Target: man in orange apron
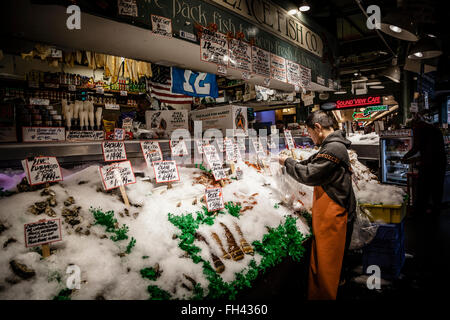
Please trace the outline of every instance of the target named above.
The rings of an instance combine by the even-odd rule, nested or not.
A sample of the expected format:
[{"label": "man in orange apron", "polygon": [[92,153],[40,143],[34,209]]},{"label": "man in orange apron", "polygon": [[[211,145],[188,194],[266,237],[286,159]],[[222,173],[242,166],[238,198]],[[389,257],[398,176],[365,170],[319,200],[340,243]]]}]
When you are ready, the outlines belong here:
[{"label": "man in orange apron", "polygon": [[285,165],[287,173],[301,183],[314,187],[312,214],[312,228],[313,236],[308,286],[308,300],[335,300],[342,273],[343,260],[350,242],[356,205],[355,197],[352,186],[351,167],[347,150],[350,146],[350,141],[345,138],[345,133],[340,130],[334,130],[336,122],[331,114],[321,110],[310,114],[306,122],[308,131],[314,143],[320,147],[319,151],[308,159],[300,162],[288,157],[280,157],[280,163]]}]

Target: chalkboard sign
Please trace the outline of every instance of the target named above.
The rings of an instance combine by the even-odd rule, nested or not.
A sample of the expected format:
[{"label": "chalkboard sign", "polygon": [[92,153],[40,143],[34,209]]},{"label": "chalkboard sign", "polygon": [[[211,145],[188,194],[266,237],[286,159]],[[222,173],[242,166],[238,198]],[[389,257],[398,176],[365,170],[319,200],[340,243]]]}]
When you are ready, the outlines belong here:
[{"label": "chalkboard sign", "polygon": [[130,161],[121,161],[123,162],[118,162],[103,166],[99,168],[102,179],[103,185],[105,190],[109,190],[135,183],[136,181],[132,166]]},{"label": "chalkboard sign", "polygon": [[171,37],[172,37],[172,23],[171,19],[156,15],[151,14],[152,29],[153,33],[164,36]]},{"label": "chalkboard sign", "polygon": [[225,34],[220,33],[211,31],[209,29],[203,28],[202,33],[200,40],[200,50],[201,60],[204,61],[214,63],[219,65],[228,66],[228,59],[224,58],[228,55],[228,42]]},{"label": "chalkboard sign", "polygon": [[224,209],[224,202],[223,197],[222,188],[207,188],[205,191],[206,204],[208,212],[218,211],[219,210]]},{"label": "chalkboard sign", "polygon": [[248,72],[252,72],[252,51],[251,46],[247,42],[235,39],[231,39],[229,43],[229,67],[243,71]]},{"label": "chalkboard sign", "polygon": [[30,185],[36,185],[53,182],[62,181],[63,179],[62,172],[59,164],[56,157],[36,157],[32,160],[25,160],[21,163],[25,165],[26,171],[27,179]]},{"label": "chalkboard sign", "polygon": [[213,145],[207,145],[203,147],[205,157],[210,168],[216,181],[218,181],[226,178],[227,177],[223,168],[223,166],[219,156],[216,149]]},{"label": "chalkboard sign", "polygon": [[289,60],[286,60],[287,78],[287,82],[290,84],[295,85],[299,85],[301,82],[301,76],[300,65]]},{"label": "chalkboard sign", "polygon": [[126,152],[125,149],[125,145],[123,141],[104,141],[102,144],[102,148],[105,162],[106,161],[117,161],[126,160],[127,158]]},{"label": "chalkboard sign", "polygon": [[65,127],[23,127],[22,130],[23,142],[38,142],[53,141],[57,142],[58,141],[65,141]]},{"label": "chalkboard sign", "polygon": [[270,78],[271,72],[270,58],[270,54],[269,52],[259,48],[253,45],[252,50],[252,68],[254,74],[260,75],[267,78]]},{"label": "chalkboard sign", "polygon": [[272,54],[271,55],[271,78],[280,81],[285,82],[287,81],[286,68],[286,59],[282,57]]},{"label": "chalkboard sign", "polygon": [[61,219],[52,219],[50,220],[40,220],[40,221],[24,225],[25,244],[27,248],[30,247],[38,246],[55,242],[62,241],[61,226]]},{"label": "chalkboard sign", "polygon": [[143,152],[144,158],[146,161],[148,167],[152,166],[152,162],[161,161],[163,160],[163,156],[158,142],[156,141],[143,141],[140,143],[142,152]]},{"label": "chalkboard sign", "polygon": [[291,133],[290,130],[284,130],[285,141],[287,149],[291,150],[294,149],[295,149],[295,144]]},{"label": "chalkboard sign", "polygon": [[180,179],[179,172],[178,173],[178,168],[175,161],[171,160],[173,161],[163,161],[155,162],[153,163],[153,167],[155,175],[156,183],[172,182],[181,180]]}]

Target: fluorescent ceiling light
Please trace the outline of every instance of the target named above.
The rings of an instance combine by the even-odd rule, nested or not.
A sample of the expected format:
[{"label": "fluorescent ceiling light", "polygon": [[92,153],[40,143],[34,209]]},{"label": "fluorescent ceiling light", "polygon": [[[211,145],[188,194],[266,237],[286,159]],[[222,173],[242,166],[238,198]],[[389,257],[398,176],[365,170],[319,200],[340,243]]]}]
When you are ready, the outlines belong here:
[{"label": "fluorescent ceiling light", "polygon": [[344,90],[339,90],[341,91],[335,91],[334,94],[337,95],[345,94],[348,92]]},{"label": "fluorescent ceiling light", "polygon": [[298,10],[296,9],[292,9],[288,11],[288,14],[291,15],[296,15],[294,14],[298,13]]},{"label": "fluorescent ceiling light", "polygon": [[301,12],[305,12],[310,10],[310,6],[306,0],[302,2],[299,8],[299,9]]},{"label": "fluorescent ceiling light", "polygon": [[393,25],[389,25],[390,30],[394,31],[392,32],[401,33],[402,31],[402,29],[400,27]]},{"label": "fluorescent ceiling light", "polygon": [[369,88],[374,89],[383,89],[386,87],[382,85],[374,85],[376,86],[372,86]]},{"label": "fluorescent ceiling light", "polygon": [[380,85],[381,83],[381,81],[375,81],[373,82],[368,82],[367,85],[368,86]]}]

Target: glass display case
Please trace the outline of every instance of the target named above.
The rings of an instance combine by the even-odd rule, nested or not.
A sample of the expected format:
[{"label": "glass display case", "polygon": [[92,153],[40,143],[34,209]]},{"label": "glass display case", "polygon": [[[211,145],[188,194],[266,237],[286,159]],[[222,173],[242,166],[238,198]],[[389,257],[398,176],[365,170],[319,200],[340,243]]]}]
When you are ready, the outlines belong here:
[{"label": "glass display case", "polygon": [[396,131],[388,131],[380,133],[380,145],[381,179],[382,183],[402,185],[407,185],[407,174],[409,170],[409,165],[401,162],[402,157],[411,149],[413,141],[412,140],[412,130],[398,130]]}]

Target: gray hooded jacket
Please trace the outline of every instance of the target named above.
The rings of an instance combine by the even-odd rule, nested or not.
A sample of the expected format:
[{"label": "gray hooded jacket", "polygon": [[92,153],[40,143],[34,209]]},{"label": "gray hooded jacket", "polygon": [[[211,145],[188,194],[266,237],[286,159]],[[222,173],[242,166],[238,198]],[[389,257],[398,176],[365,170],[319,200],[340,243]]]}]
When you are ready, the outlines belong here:
[{"label": "gray hooded jacket", "polygon": [[345,138],[344,132],[340,130],[336,130],[325,138],[320,148],[319,152],[313,155],[308,160],[297,161],[289,157],[285,163],[286,169],[288,174],[301,183],[310,186],[321,186],[329,197],[343,208],[347,209],[348,215],[348,222],[353,221],[356,209],[356,201],[352,185],[351,170],[351,166],[347,150],[350,146],[351,142]]}]

